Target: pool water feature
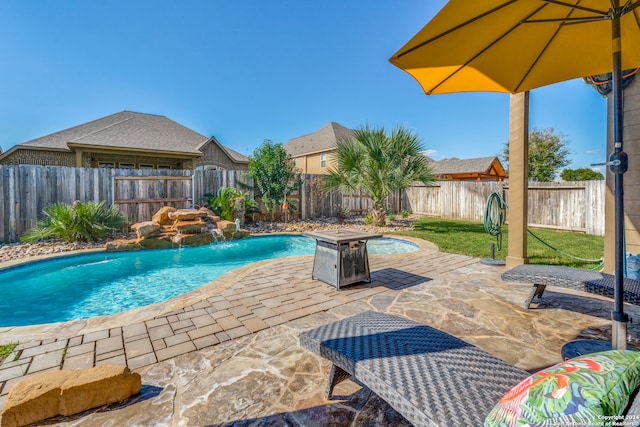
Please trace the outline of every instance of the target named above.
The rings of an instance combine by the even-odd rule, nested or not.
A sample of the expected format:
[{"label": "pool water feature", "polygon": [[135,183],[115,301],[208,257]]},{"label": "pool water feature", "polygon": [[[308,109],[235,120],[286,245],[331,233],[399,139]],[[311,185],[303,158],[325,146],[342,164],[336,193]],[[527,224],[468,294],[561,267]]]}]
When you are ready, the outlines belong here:
[{"label": "pool water feature", "polygon": [[[29,325],[73,320],[112,314],[160,302],[196,289],[229,271],[257,261],[290,256],[313,255],[315,250],[315,239],[296,235],[277,235],[256,237],[191,248],[110,253],[104,252],[90,254],[69,256],[36,262],[0,271],[0,327]],[[383,238],[369,240],[367,246],[369,254],[396,254],[416,251],[419,246],[402,240]]]}]

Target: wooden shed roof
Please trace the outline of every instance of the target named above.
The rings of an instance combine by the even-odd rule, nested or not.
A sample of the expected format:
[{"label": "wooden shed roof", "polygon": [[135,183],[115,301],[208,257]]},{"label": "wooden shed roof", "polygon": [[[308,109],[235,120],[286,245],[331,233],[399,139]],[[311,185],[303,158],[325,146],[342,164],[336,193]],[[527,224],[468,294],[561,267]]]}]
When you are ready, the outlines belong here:
[{"label": "wooden shed roof", "polygon": [[432,163],[433,171],[436,176],[441,176],[445,175],[449,176],[458,175],[494,176],[504,178],[506,175],[504,168],[496,155],[488,157],[465,159],[452,158],[436,161]]}]

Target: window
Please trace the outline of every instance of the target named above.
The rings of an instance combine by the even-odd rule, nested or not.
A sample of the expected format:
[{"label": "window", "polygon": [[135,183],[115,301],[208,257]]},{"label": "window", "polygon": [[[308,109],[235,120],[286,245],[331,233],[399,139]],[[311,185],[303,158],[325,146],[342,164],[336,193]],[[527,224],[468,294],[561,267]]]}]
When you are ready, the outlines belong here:
[{"label": "window", "polygon": [[158,165],[157,169],[160,170],[164,170],[171,169],[171,166],[169,165]]},{"label": "window", "polygon": [[140,164],[139,168],[142,169],[154,169],[154,165],[152,164]]},{"label": "window", "polygon": [[136,166],[132,163],[124,163],[120,162],[119,164],[119,168],[122,169],[134,169],[135,167]]},{"label": "window", "polygon": [[321,154],[321,166],[322,168],[326,168],[327,166],[327,154],[325,153],[326,154]]},{"label": "window", "polygon": [[98,167],[101,168],[115,168],[115,163],[113,162],[98,162]]}]

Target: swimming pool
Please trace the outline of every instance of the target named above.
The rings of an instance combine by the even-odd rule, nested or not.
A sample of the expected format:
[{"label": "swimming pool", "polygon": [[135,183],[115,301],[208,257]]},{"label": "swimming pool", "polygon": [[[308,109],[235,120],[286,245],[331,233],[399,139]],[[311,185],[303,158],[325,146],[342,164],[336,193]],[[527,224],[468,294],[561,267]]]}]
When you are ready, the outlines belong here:
[{"label": "swimming pool", "polygon": [[[314,255],[315,239],[296,235],[279,235],[274,236],[263,236],[193,248],[142,251],[115,253],[99,253],[70,256],[32,263],[0,271],[0,326],[19,326],[66,321],[112,314],[160,302],[193,290],[236,268],[261,260],[291,256]],[[369,240],[367,247],[369,254],[390,254],[412,252],[418,249],[417,245],[402,240],[383,238]]]}]

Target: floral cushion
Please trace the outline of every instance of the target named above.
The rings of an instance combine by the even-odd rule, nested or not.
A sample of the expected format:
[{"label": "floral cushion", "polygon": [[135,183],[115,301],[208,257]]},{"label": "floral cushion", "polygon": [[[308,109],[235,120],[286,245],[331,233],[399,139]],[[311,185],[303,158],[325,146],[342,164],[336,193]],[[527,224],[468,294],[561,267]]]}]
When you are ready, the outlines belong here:
[{"label": "floral cushion", "polygon": [[612,425],[619,422],[633,392],[640,383],[640,352],[616,350],[590,354],[563,362],[531,375],[505,394],[485,419],[485,427],[504,427],[546,425]]}]

